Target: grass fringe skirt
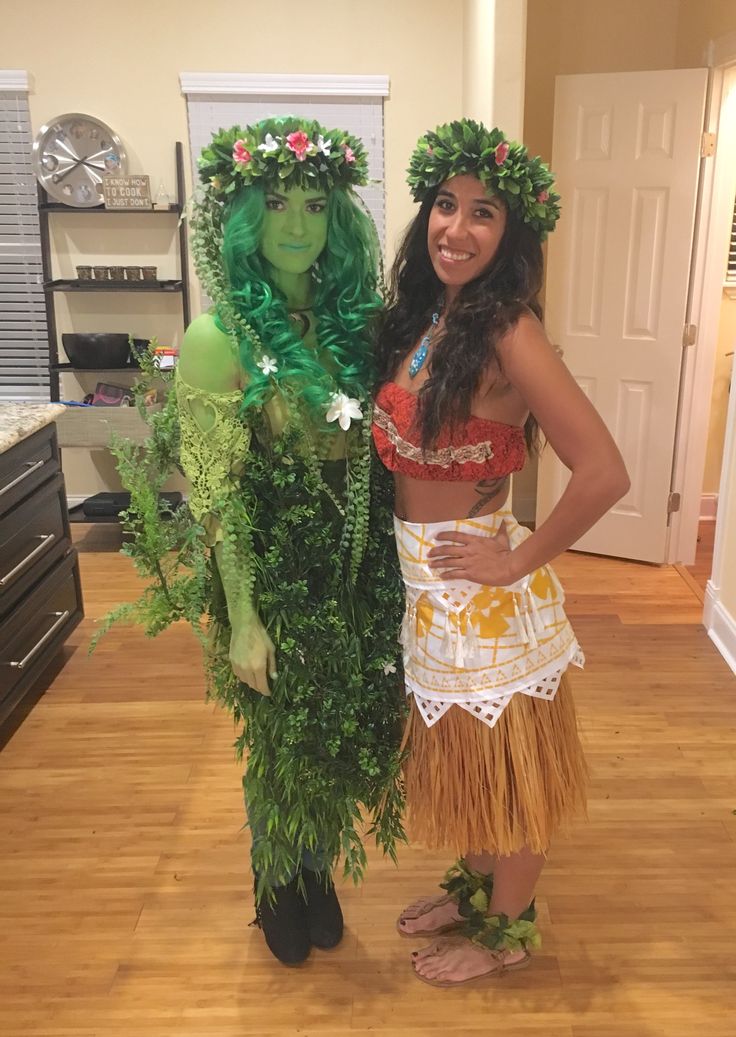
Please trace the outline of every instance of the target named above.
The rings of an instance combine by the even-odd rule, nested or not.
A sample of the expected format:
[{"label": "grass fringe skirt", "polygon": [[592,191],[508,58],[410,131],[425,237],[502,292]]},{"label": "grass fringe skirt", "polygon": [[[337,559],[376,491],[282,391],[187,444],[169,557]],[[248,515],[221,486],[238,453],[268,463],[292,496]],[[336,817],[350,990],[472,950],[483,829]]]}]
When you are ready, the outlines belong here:
[{"label": "grass fringe skirt", "polygon": [[408,756],[404,771],[410,837],[433,849],[450,849],[458,856],[484,850],[503,857],[527,847],[534,853],[546,853],[555,834],[576,813],[584,813],[587,770],[578,733],[574,703],[567,675],[563,677],[553,700],[515,694],[492,729],[460,707],[453,706],[429,729],[412,698],[407,734]]}]

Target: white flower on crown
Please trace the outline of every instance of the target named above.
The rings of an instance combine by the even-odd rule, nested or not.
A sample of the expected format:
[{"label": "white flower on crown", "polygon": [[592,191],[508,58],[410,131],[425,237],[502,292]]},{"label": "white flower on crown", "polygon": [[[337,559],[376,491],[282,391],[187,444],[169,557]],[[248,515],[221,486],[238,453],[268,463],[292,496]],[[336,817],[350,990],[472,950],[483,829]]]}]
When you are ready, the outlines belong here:
[{"label": "white flower on crown", "polygon": [[396,674],[397,670],[396,666],[392,663],[388,662],[390,663],[385,664],[383,668],[383,673],[387,676],[391,674]]},{"label": "white flower on crown", "polygon": [[326,418],[327,422],[338,421],[340,427],[343,431],[347,431],[350,427],[352,420],[359,420],[363,418],[363,413],[358,399],[349,397],[343,393],[334,393],[330,397],[331,401],[327,411]]},{"label": "white flower on crown", "polygon": [[273,137],[271,133],[267,133],[262,144],[258,146],[258,150],[266,154],[268,154],[279,150],[280,146],[280,140]]},{"label": "white flower on crown", "polygon": [[278,366],[277,361],[273,358],[264,354],[261,360],[256,363],[256,366],[267,376],[278,371]]},{"label": "white flower on crown", "polygon": [[332,144],[331,138],[325,141],[323,135],[320,134],[318,137],[317,148],[317,152],[323,154],[328,157],[330,156],[330,151]]}]

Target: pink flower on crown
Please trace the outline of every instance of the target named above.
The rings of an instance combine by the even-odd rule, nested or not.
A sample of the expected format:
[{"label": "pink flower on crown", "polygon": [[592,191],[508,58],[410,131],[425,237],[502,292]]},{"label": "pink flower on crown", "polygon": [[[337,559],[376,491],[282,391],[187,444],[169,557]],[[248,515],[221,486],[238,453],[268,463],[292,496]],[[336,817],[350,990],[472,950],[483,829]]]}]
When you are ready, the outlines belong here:
[{"label": "pink flower on crown", "polygon": [[354,153],[350,146],[349,147],[346,143],[343,147],[345,158],[346,163],[351,164],[355,162],[356,160]]},{"label": "pink flower on crown", "polygon": [[294,152],[298,161],[304,162],[311,143],[308,136],[302,131],[295,131],[286,137],[287,147]]},{"label": "pink flower on crown", "polygon": [[247,149],[243,140],[241,138],[235,142],[233,149],[233,159],[237,164],[244,165],[248,164],[252,158],[251,154]]},{"label": "pink flower on crown", "polygon": [[496,165],[500,166],[503,165],[508,155],[511,146],[505,141],[500,142],[495,149],[495,159]]},{"label": "pink flower on crown", "polygon": [[547,202],[549,198],[549,192],[546,190],[542,190],[538,195],[536,199],[538,203],[543,204]]}]

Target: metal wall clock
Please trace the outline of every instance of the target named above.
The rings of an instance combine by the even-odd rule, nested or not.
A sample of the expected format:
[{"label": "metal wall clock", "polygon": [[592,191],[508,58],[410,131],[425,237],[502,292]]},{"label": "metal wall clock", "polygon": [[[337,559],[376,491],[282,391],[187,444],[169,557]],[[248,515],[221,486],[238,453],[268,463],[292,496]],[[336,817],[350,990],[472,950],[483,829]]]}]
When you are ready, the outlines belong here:
[{"label": "metal wall clock", "polygon": [[124,175],[127,170],[127,157],[121,140],[106,124],[91,116],[78,113],[69,113],[56,118],[41,128],[33,145],[32,164],[36,177],[52,199],[72,207],[87,208],[102,205],[102,180],[105,175]]}]

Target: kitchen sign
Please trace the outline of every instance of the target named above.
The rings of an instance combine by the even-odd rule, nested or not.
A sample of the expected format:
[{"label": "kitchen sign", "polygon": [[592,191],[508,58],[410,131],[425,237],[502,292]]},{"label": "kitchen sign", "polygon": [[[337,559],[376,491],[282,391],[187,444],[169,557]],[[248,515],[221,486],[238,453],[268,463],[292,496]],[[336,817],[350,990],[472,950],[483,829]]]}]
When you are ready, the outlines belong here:
[{"label": "kitchen sign", "polygon": [[102,182],[105,209],[128,210],[150,210],[152,206],[150,188],[150,179],[148,175],[129,175],[125,176],[103,176]]}]

